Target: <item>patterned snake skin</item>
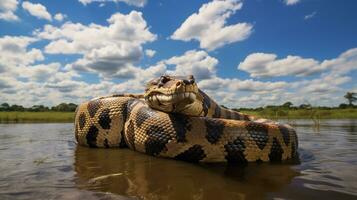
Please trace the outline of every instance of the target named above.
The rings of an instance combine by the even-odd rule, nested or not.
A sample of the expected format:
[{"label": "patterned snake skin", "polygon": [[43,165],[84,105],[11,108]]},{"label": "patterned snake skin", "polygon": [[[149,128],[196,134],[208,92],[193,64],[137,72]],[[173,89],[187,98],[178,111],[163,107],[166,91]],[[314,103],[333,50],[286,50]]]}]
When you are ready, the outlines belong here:
[{"label": "patterned snake skin", "polygon": [[222,108],[198,88],[192,75],[187,78],[168,76],[163,76],[148,83],[145,94],[141,95],[126,94],[97,98],[79,105],[76,111],[75,122],[75,136],[78,144],[91,147],[128,147],[133,150],[155,156],[166,157],[192,162],[217,162],[244,163],[254,161],[279,161],[291,159],[297,157],[298,140],[295,130],[288,125],[280,124],[269,120],[261,119],[230,110]]}]

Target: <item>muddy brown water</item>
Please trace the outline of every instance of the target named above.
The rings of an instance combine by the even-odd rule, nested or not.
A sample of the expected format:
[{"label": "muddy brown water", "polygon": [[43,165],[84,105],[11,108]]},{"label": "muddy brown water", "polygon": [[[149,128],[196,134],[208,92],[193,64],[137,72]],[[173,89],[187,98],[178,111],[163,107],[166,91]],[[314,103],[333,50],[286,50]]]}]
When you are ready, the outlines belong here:
[{"label": "muddy brown water", "polygon": [[231,166],[223,164],[201,165],[166,159],[152,157],[126,149],[91,149],[77,146],[74,141],[72,124],[0,124],[0,199],[149,199],[318,199],[357,199],[357,120],[324,120],[317,128],[310,120],[296,120],[291,122],[297,130],[299,138],[299,145],[300,163],[280,164],[258,163],[251,163],[246,166]]}]

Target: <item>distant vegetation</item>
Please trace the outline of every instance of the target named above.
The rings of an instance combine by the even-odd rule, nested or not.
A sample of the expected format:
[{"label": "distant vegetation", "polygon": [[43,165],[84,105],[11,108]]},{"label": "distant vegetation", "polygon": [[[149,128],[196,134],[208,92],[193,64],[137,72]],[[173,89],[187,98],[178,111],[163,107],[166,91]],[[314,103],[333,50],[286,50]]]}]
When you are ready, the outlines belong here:
[{"label": "distant vegetation", "polygon": [[23,122],[74,122],[74,112],[77,106],[76,104],[70,103],[62,103],[56,106],[50,108],[42,105],[36,105],[27,108],[21,105],[10,105],[7,103],[2,103],[0,106],[0,123],[16,122],[16,123]]},{"label": "distant vegetation", "polygon": [[56,106],[54,106],[50,108],[43,105],[34,105],[31,107],[26,108],[21,105],[15,105],[17,104],[10,105],[7,103],[2,103],[0,106],[0,111],[10,111],[29,112],[47,112],[51,111],[60,112],[74,112],[77,106],[76,104],[72,103],[62,103]]},{"label": "distant vegetation", "polygon": [[[343,103],[336,107],[330,107],[322,106],[314,107],[309,104],[302,104],[295,107],[292,102],[287,102],[281,105],[269,105],[264,107],[252,108],[235,108],[232,109],[244,113],[258,116],[271,119],[311,119],[315,121],[322,119],[331,119],[352,118],[357,119],[357,106],[352,103],[357,102],[356,93],[348,92],[345,96],[347,103]],[[10,105],[7,103],[2,103],[0,106],[0,123],[3,122],[73,122],[74,118],[74,112],[77,106],[76,104],[70,103],[62,103],[56,106],[50,108],[42,105],[36,105],[26,108],[20,105]]]}]

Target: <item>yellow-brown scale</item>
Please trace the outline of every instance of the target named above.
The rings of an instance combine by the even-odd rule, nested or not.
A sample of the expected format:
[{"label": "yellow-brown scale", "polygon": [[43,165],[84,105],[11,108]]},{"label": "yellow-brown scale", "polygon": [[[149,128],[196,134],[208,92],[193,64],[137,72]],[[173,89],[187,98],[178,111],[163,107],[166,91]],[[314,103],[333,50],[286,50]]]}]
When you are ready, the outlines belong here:
[{"label": "yellow-brown scale", "polygon": [[117,147],[126,145],[133,150],[155,156],[168,157],[191,162],[219,162],[242,163],[253,161],[275,161],[286,160],[296,156],[297,140],[295,131],[289,125],[283,125],[264,123],[259,123],[243,120],[221,119],[205,117],[192,117],[180,114],[171,114],[151,109],[144,101],[139,99],[130,97],[117,96],[115,97],[105,97],[81,104],[76,111],[75,124],[76,139],[80,145],[92,147]]}]

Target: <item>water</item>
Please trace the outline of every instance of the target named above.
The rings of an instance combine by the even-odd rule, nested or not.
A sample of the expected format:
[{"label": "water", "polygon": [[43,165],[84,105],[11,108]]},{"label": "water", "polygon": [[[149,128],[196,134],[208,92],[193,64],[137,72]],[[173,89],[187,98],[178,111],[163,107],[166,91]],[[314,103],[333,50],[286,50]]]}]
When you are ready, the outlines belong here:
[{"label": "water", "polygon": [[292,122],[296,128],[299,136],[299,142],[300,164],[260,164],[252,163],[245,167],[239,166],[229,166],[221,164],[209,165],[200,165],[165,159],[155,158],[125,149],[91,149],[77,146],[74,142],[73,129],[72,124],[0,124],[0,199],[133,199],[280,199],[357,199],[357,120],[330,120],[322,121],[319,127],[314,127],[311,121],[305,120],[297,120]]}]

